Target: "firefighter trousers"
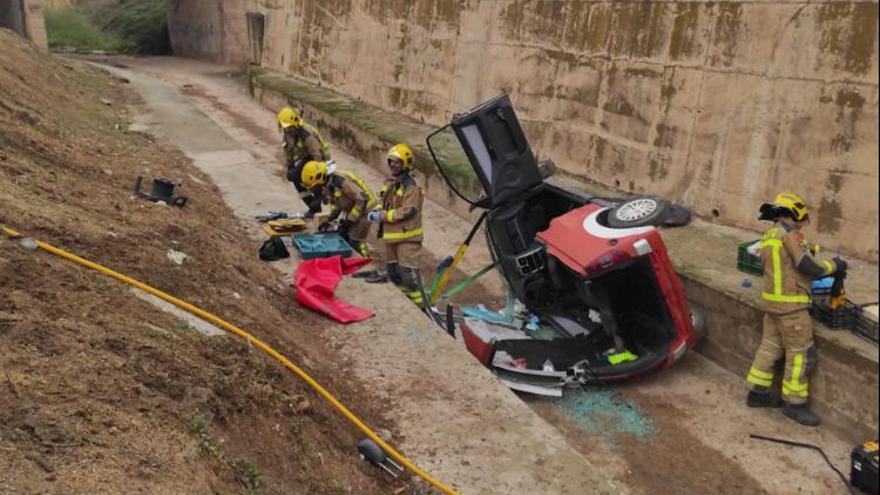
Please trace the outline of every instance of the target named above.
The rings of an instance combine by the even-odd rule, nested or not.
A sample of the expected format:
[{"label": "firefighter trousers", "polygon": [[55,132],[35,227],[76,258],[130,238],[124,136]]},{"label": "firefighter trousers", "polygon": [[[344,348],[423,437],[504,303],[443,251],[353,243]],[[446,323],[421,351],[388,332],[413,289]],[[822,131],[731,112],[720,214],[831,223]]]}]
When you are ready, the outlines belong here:
[{"label": "firefighter trousers", "polygon": [[418,268],[419,255],[421,248],[421,242],[409,242],[405,241],[394,243],[384,242],[385,254],[385,259],[389,278],[412,302],[421,307],[424,301],[421,292],[421,288],[418,284],[411,269]]},{"label": "firefighter trousers", "polygon": [[808,311],[804,309],[789,314],[765,314],[763,322],[763,335],[762,340],[746,379],[749,389],[754,390],[769,389],[773,383],[775,362],[785,357],[785,365],[782,383],[782,399],[792,405],[806,404],[809,396],[808,375],[815,365],[815,351],[813,343],[812,321]]}]

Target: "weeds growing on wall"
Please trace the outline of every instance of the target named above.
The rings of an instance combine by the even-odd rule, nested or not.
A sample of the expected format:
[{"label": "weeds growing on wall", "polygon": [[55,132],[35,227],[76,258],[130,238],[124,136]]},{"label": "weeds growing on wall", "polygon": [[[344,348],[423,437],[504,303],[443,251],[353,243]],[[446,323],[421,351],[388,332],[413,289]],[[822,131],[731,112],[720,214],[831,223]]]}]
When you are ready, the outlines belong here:
[{"label": "weeds growing on wall", "polygon": [[128,52],[139,54],[167,54],[171,52],[168,33],[166,12],[167,0],[80,0],[79,4],[92,22],[96,26],[104,33],[117,37],[125,41],[129,47]]},{"label": "weeds growing on wall", "polygon": [[166,0],[79,0],[73,2],[74,8],[47,9],[45,13],[46,25],[50,49],[87,52],[100,51],[114,53],[125,53],[151,55],[171,53],[166,20]]},{"label": "weeds growing on wall", "polygon": [[128,51],[129,47],[126,42],[116,36],[108,35],[96,29],[82,12],[75,8],[66,7],[57,9],[47,9],[44,14],[49,47],[54,50],[82,52],[92,52],[99,51],[115,53]]}]

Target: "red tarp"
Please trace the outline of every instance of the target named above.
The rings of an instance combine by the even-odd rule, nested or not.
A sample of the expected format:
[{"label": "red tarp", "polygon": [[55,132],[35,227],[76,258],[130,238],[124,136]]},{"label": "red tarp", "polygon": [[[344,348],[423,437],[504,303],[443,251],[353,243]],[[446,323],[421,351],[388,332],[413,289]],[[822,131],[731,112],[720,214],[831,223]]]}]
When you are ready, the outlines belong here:
[{"label": "red tarp", "polygon": [[347,275],[355,272],[372,261],[368,258],[344,258],[338,256],[319,258],[304,261],[298,265],[294,273],[295,299],[304,306],[317,312],[324,314],[341,323],[360,322],[375,315],[371,312],[351,305],[345,302],[334,298],[334,292],[343,275]]}]

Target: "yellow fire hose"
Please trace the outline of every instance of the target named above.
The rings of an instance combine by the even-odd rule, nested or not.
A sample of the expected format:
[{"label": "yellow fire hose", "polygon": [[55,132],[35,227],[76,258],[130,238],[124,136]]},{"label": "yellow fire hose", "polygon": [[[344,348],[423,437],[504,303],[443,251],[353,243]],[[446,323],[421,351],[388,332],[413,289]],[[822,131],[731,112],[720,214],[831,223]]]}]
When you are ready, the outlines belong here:
[{"label": "yellow fire hose", "polygon": [[[222,319],[215,315],[153,287],[103,266],[41,241],[36,241],[36,246],[45,251],[104,274],[147,292],[220,327],[242,338],[282,364],[324,398],[342,415],[385,451],[393,459],[443,493],[449,495],[459,495],[457,491],[436,479],[416,465],[383,440],[328,391],[308,374],[269,345],[246,331]],[[5,234],[11,238],[20,238],[24,235],[6,226],[0,226]]]}]

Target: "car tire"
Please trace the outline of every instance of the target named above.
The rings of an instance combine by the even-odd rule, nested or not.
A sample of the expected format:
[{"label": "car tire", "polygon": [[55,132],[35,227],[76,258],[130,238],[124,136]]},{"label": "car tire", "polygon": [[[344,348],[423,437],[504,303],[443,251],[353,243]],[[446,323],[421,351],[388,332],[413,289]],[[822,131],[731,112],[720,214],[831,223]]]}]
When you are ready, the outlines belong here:
[{"label": "car tire", "polygon": [[706,321],[705,316],[702,311],[694,308],[691,308],[690,316],[692,325],[695,331],[696,337],[697,342],[704,340],[707,334],[707,325]]},{"label": "car tire", "polygon": [[663,223],[666,210],[670,204],[665,200],[651,197],[638,197],[627,201],[617,206],[610,211],[607,218],[608,226],[614,228],[630,228],[644,226],[657,226]]}]

